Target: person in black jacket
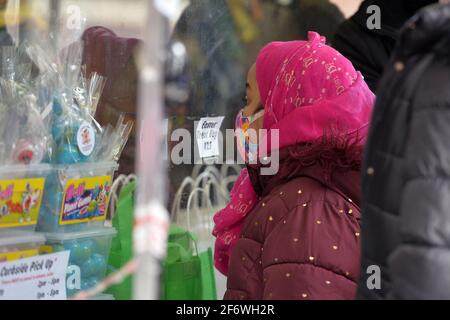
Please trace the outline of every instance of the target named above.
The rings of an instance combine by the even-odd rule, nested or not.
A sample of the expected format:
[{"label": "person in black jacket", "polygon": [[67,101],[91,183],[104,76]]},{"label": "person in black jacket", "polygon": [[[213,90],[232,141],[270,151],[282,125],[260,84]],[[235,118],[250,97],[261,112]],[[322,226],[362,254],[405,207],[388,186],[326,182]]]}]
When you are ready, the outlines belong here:
[{"label": "person in black jacket", "polygon": [[[373,92],[376,92],[378,82],[388,61],[394,47],[397,37],[398,32],[404,23],[420,9],[425,6],[437,2],[437,0],[366,0],[362,4],[356,14],[349,19],[342,23],[337,32],[333,41],[333,47],[340,52],[351,61],[357,70],[361,71],[366,81]],[[367,21],[371,15],[367,13],[367,8],[373,5],[380,7],[381,17],[381,29],[376,29],[370,30],[367,26]]]},{"label": "person in black jacket", "polygon": [[300,39],[308,39],[308,31],[316,31],[327,39],[332,40],[340,25],[345,19],[344,14],[340,11],[339,7],[327,0],[297,0],[292,3],[292,6],[297,19],[299,33]]},{"label": "person in black jacket", "polygon": [[359,299],[450,299],[450,62],[450,4],[429,6],[409,20],[402,31],[392,57],[380,82],[365,156],[363,184],[362,239],[362,267],[358,295]]}]

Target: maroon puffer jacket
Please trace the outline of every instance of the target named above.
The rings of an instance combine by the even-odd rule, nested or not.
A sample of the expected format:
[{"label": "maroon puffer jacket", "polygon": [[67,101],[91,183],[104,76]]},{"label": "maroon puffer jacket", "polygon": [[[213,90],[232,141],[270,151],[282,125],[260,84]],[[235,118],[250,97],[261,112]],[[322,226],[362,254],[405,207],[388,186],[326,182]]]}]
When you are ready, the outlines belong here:
[{"label": "maroon puffer jacket", "polygon": [[262,196],[252,212],[247,216],[243,230],[231,257],[225,299],[249,299],[253,300],[270,299],[355,299],[360,263],[360,182],[361,148],[336,141],[316,145],[312,147],[297,146],[282,150],[280,154],[280,170],[276,176],[259,176],[257,167],[248,169],[256,192]]}]

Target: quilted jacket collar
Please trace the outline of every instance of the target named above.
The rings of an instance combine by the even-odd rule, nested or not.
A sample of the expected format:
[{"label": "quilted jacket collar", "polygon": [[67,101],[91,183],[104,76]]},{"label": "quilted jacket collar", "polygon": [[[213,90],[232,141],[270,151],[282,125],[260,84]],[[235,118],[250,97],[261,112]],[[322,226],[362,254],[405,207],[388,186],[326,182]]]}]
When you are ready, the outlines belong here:
[{"label": "quilted jacket collar", "polygon": [[362,155],[363,149],[360,143],[351,143],[347,140],[334,137],[332,138],[324,138],[320,141],[309,144],[300,144],[284,148],[280,152],[280,161],[278,173],[274,175],[260,175],[263,165],[259,164],[255,165],[247,165],[248,170],[254,189],[259,196],[266,196],[276,187],[298,177],[304,176],[318,181],[328,187],[355,201],[355,204],[359,206],[360,192],[360,172]]},{"label": "quilted jacket collar", "polygon": [[397,44],[396,50],[402,57],[408,57],[417,54],[432,52],[436,54],[448,56],[450,52],[450,4],[445,5],[436,5],[421,11],[411,19],[407,23],[402,31],[401,36]]}]

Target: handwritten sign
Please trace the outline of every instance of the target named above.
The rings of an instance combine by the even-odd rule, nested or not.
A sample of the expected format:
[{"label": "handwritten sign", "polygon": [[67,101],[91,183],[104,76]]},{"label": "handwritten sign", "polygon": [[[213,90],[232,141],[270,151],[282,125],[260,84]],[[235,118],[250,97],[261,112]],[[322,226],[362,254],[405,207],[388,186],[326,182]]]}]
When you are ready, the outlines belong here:
[{"label": "handwritten sign", "polygon": [[0,263],[0,300],[66,300],[66,274],[69,257],[69,251],[64,251],[53,254],[37,256],[10,262]]},{"label": "handwritten sign", "polygon": [[201,118],[197,125],[196,132],[196,137],[200,158],[208,158],[215,157],[219,155],[219,133],[224,117],[210,117],[206,118]]}]

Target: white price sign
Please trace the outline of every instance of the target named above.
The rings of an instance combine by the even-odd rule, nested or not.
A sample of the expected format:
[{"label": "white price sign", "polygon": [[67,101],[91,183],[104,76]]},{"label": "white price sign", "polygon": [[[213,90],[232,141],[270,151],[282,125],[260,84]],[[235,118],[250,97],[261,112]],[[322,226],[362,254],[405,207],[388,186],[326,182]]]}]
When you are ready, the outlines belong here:
[{"label": "white price sign", "polygon": [[196,132],[196,137],[199,154],[201,158],[207,158],[219,156],[220,152],[219,147],[219,136],[220,128],[225,117],[209,117],[207,118],[201,118],[197,125]]},{"label": "white price sign", "polygon": [[0,263],[0,300],[66,300],[66,274],[69,257],[69,251],[64,251],[59,253],[37,256],[20,260]]}]

